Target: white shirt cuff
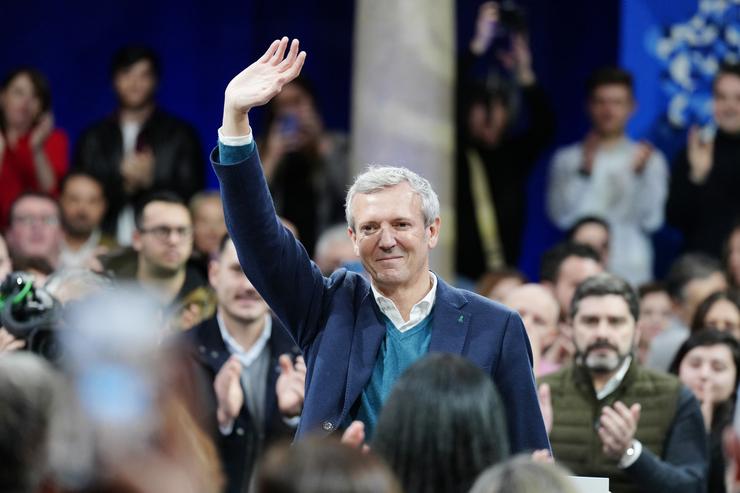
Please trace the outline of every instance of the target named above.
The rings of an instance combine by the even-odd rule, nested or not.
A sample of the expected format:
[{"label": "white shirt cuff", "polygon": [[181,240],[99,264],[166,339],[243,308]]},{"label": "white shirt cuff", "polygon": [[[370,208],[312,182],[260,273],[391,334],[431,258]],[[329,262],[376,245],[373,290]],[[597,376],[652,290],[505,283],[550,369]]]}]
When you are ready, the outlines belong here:
[{"label": "white shirt cuff", "polygon": [[290,418],[283,416],[283,420],[284,424],[292,428],[297,428],[300,423],[300,415]]},{"label": "white shirt cuff", "polygon": [[250,127],[248,134],[243,136],[224,136],[221,126],[218,130],[218,138],[220,143],[227,146],[239,147],[251,144],[253,140],[252,132]]},{"label": "white shirt cuff", "polygon": [[641,442],[635,439],[632,442],[631,446],[625,453],[621,458],[618,464],[618,468],[625,469],[629,467],[635,463],[638,459],[641,454],[642,450],[642,446]]}]

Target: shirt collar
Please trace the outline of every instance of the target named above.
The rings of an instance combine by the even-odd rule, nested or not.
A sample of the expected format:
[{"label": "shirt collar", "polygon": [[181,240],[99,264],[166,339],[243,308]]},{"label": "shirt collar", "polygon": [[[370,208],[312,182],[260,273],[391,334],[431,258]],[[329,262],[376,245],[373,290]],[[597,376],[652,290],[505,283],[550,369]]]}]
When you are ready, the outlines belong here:
[{"label": "shirt collar", "polygon": [[632,361],[632,356],[627,356],[616,374],[610,379],[606,383],[602,389],[596,393],[597,400],[602,400],[608,396],[616,390],[622,382],[627,372]]},{"label": "shirt collar", "polygon": [[229,352],[237,357],[244,368],[249,367],[260,355],[266,347],[271,335],[272,319],[269,313],[265,315],[265,324],[261,334],[249,350],[245,350],[231,335],[226,328],[223,319],[219,311],[216,316],[221,336]]},{"label": "shirt collar", "polygon": [[393,301],[380,293],[371,282],[371,288],[376,302],[381,311],[400,332],[404,332],[415,326],[422,320],[428,316],[432,309],[436,300],[437,276],[431,271],[429,272],[432,282],[431,288],[428,293],[412,307],[408,321],[404,321],[397,307]]}]

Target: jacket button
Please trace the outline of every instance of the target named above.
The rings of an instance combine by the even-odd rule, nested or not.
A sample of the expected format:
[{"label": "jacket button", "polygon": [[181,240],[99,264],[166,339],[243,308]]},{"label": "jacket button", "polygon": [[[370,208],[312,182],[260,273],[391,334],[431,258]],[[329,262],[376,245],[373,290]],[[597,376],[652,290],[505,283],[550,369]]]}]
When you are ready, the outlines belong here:
[{"label": "jacket button", "polygon": [[237,435],[241,436],[245,435],[243,434],[245,433],[243,428],[240,427],[236,429],[236,431]]},{"label": "jacket button", "polygon": [[324,421],[322,425],[323,429],[326,431],[331,431],[334,429],[334,425],[329,421]]},{"label": "jacket button", "polygon": [[212,351],[210,354],[213,359],[218,358],[219,354],[217,351]]},{"label": "jacket button", "polygon": [[205,353],[206,349],[205,346],[201,345],[200,345],[198,349],[199,349],[200,353]]}]

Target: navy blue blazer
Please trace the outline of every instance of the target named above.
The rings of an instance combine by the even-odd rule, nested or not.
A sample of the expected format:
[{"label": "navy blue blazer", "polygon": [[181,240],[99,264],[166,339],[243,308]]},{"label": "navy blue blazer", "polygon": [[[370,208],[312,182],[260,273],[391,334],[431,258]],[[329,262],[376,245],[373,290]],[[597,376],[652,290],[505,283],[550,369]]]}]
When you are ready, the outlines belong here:
[{"label": "navy blue blazer", "polygon": [[[328,434],[344,423],[370,377],[386,330],[368,281],[361,275],[340,268],[328,278],[323,276],[301,245],[277,218],[255,145],[252,152],[244,161],[231,165],[220,165],[218,148],[210,156],[220,183],[226,222],[244,272],[303,351],[307,366],[306,397],[297,437],[320,430]],[[453,353],[464,356],[492,376],[505,404],[510,443],[513,453],[550,448],[539,406],[532,370],[531,349],[521,320],[516,312],[473,293],[455,288],[438,279],[430,351]]]}]

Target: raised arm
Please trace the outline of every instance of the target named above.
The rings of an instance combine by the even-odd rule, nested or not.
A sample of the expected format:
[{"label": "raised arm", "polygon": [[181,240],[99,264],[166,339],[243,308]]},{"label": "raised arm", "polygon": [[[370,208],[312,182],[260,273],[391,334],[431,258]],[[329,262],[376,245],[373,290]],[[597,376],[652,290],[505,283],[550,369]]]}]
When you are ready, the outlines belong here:
[{"label": "raised arm", "polygon": [[304,351],[316,335],[319,325],[318,320],[323,306],[326,280],[310,260],[304,248],[278,220],[249,127],[248,112],[252,108],[266,103],[300,73],[306,54],[298,51],[298,41],[294,40],[286,56],[288,38],[274,42],[261,58],[237,75],[229,84],[225,92],[223,125],[219,132],[219,150],[212,154],[214,169],[220,181],[226,224],[236,247],[241,266],[247,276]]}]

